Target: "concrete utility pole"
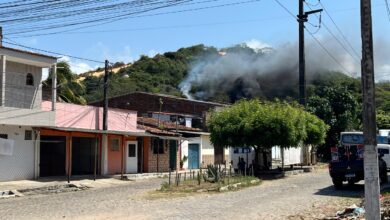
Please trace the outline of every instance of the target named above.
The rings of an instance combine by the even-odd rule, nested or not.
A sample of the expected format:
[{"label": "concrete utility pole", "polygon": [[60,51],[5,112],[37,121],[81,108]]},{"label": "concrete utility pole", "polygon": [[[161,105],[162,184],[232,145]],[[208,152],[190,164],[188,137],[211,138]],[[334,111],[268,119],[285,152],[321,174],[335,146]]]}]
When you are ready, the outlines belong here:
[{"label": "concrete utility pole", "polygon": [[371,0],[361,0],[361,26],[362,48],[361,73],[363,100],[363,123],[364,145],[364,166],[365,188],[365,197],[366,219],[371,220],[380,220],[380,207],[379,196],[380,192],[379,187],[379,178],[378,159],[376,133],[376,122],[375,99],[374,63],[373,58],[373,43],[372,28],[371,5]]},{"label": "concrete utility pole", "polygon": [[104,96],[103,101],[104,99],[103,114],[103,130],[105,130],[105,132],[108,128],[107,124],[108,110],[108,88],[109,70],[108,72],[109,61],[107,60],[105,60],[105,66],[104,83]]},{"label": "concrete utility pole", "polygon": [[306,87],[305,56],[304,35],[304,27],[305,29],[304,23],[308,21],[308,15],[320,12],[323,10],[321,9],[305,12],[304,11],[304,1],[306,0],[299,0],[299,14],[297,15],[299,26],[299,103],[304,106],[306,105]]}]

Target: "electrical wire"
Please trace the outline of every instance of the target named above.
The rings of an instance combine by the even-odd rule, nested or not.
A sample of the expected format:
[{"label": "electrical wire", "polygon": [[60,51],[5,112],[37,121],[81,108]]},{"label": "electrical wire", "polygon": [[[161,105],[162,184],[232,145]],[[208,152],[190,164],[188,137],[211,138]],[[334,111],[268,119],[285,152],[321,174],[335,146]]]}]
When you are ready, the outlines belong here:
[{"label": "electrical wire", "polygon": [[[344,43],[341,42],[338,38],[330,29],[326,24],[326,23],[322,21],[322,24],[330,35],[331,35],[342,48],[354,59],[357,64],[360,64],[359,58],[358,56],[356,57],[352,54],[350,52],[345,46]],[[313,9],[309,6],[311,5],[307,5],[311,10]],[[321,20],[321,17],[318,18]],[[318,17],[317,14],[316,16]]]},{"label": "electrical wire", "polygon": [[[321,48],[325,51],[327,55],[345,71],[351,76],[352,76],[352,74],[331,54],[326,48],[314,35],[315,34],[310,33],[310,30],[309,32],[305,26],[305,29],[310,35],[317,43],[320,47]],[[277,3],[289,14],[294,18],[294,20],[296,19],[295,15],[285,6],[278,0],[273,0]]]},{"label": "electrical wire", "polygon": [[[351,76],[354,76],[337,60],[329,51],[314,35],[309,32],[308,32],[321,48],[331,57],[333,61],[339,65],[343,70]],[[307,30],[306,27],[305,30]]]},{"label": "electrical wire", "polygon": [[337,24],[328,11],[325,7],[321,2],[320,0],[320,4],[323,9],[325,13],[330,19],[331,21],[335,26],[337,30],[347,44],[351,49],[354,54],[360,59],[360,56],[355,49],[351,44],[344,34],[343,33]]},{"label": "electrical wire", "polygon": [[385,0],[386,9],[389,21],[390,21],[390,9],[389,5],[388,0]]},{"label": "electrical wire", "polygon": [[[203,10],[217,8],[247,4],[262,1],[260,0],[248,0],[246,1],[241,1],[229,3],[220,4],[216,5],[200,7],[180,10],[163,12],[150,14],[138,15],[136,14],[140,14],[142,13],[129,14],[125,17],[121,17],[117,18],[117,16],[112,17],[107,21],[103,21],[106,19],[102,19],[100,23],[96,23],[89,25],[82,26],[74,28],[61,31],[57,31],[53,32],[37,34],[26,35],[22,35],[22,37],[29,37],[47,35],[61,34],[67,32],[82,29],[98,26],[114,22],[125,19],[130,19],[156,16],[173,14]],[[10,35],[16,35],[16,37],[20,37],[20,34],[31,32],[35,32],[38,30],[23,30],[23,31],[7,33]],[[67,27],[70,25],[66,26],[62,25],[58,27],[52,27],[44,28],[38,31]],[[204,2],[202,3],[207,2],[209,1],[203,1]],[[215,1],[217,0],[212,0]],[[195,3],[198,4],[200,3]]]},{"label": "electrical wire", "polygon": [[[42,49],[35,48],[23,45],[18,43],[14,43],[7,41],[3,41],[3,43],[4,43],[20,47],[27,49],[34,50],[34,51],[38,51],[46,53],[51,54],[62,56],[64,56],[80,60],[82,60],[96,63],[100,63],[100,64],[104,63],[104,62],[91,59],[87,58],[84,58],[67,54],[56,52],[46,50]],[[6,38],[4,39],[8,39],[8,40],[10,39]]]}]

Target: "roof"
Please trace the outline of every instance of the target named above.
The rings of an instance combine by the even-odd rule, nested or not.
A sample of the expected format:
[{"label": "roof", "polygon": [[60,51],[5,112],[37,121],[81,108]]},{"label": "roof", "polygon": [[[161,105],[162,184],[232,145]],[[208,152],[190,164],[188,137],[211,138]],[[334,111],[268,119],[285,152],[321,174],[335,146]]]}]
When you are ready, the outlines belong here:
[{"label": "roof", "polygon": [[178,116],[188,117],[193,118],[202,118],[198,116],[199,115],[187,114],[178,113],[166,112],[161,112],[151,111],[148,113],[163,115]]},{"label": "roof", "polygon": [[121,97],[128,95],[135,94],[141,94],[153,96],[169,98],[174,99],[187,101],[191,102],[207,104],[224,107],[224,106],[228,106],[228,104],[214,102],[195,100],[182,97],[179,97],[171,95],[156,93],[142,92],[138,91],[136,92],[132,92],[127,94],[116,96],[110,97],[110,99],[114,98]]},{"label": "roof", "polygon": [[149,126],[156,128],[174,131],[174,130],[189,131],[202,131],[201,129],[197,128],[188,127],[174,123],[170,122],[162,121],[154,118],[138,117],[137,121],[138,123],[139,124]]},{"label": "roof", "polygon": [[19,49],[13,48],[2,46],[0,46],[0,48],[1,48],[14,51],[17,52],[23,53],[31,55],[41,56],[42,57],[54,59],[58,59],[58,57],[51,56],[43,54],[30,51],[23,50]]},{"label": "roof", "polygon": [[23,50],[12,48],[1,46],[0,47],[0,54],[5,56],[7,61],[8,61],[25,64],[45,68],[50,67],[55,64],[57,63],[57,57],[50,56],[38,53]]},{"label": "roof", "polygon": [[177,133],[168,131],[153,127],[145,125],[142,125],[138,124],[137,127],[137,129],[145,130],[147,132],[151,134],[165,136],[179,136],[179,134]]}]

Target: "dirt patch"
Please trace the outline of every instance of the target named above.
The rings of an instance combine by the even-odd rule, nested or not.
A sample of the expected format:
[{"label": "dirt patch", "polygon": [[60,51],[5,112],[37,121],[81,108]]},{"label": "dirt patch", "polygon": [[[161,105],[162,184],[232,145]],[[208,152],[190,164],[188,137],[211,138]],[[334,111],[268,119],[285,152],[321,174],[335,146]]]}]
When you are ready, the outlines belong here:
[{"label": "dirt patch", "polygon": [[178,184],[171,184],[171,185],[167,182],[162,183],[160,189],[153,191],[148,193],[146,197],[149,199],[172,198],[184,197],[191,196],[198,194],[208,194],[224,192],[229,191],[236,191],[242,188],[258,185],[262,182],[258,178],[250,176],[245,177],[229,178],[229,180],[225,180],[222,182],[216,183],[205,181],[200,182],[192,180],[183,181]]},{"label": "dirt patch", "polygon": [[53,194],[69,192],[79,191],[88,189],[89,187],[81,185],[79,186],[72,184],[66,184],[62,185],[56,185],[43,187],[27,189],[18,190],[18,192],[22,193],[24,196],[28,196],[42,194]]}]

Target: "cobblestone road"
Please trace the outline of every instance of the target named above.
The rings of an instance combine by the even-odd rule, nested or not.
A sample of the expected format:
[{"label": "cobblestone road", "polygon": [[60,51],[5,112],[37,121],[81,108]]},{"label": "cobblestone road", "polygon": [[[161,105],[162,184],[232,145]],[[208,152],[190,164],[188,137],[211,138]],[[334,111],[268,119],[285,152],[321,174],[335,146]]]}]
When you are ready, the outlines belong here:
[{"label": "cobblestone road", "polygon": [[358,185],[353,190],[335,191],[332,186],[330,179],[326,170],[320,170],[312,173],[303,174],[272,181],[265,181],[259,186],[248,188],[235,192],[216,194],[201,194],[193,196],[178,198],[148,199],[146,195],[152,190],[158,188],[163,179],[146,180],[134,182],[124,185],[106,188],[92,189],[85,191],[7,199],[0,200],[0,219],[126,219],[261,219],[311,219],[318,216],[324,212],[334,213],[334,208],[357,202],[362,193],[363,185]]}]

